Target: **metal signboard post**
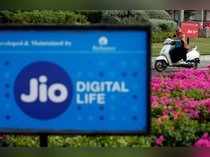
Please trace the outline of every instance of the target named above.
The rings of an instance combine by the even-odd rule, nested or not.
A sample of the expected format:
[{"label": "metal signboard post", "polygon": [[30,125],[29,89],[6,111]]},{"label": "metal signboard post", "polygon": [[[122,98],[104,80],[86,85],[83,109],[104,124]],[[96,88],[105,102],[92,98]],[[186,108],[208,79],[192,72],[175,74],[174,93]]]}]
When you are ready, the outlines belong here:
[{"label": "metal signboard post", "polygon": [[94,135],[92,134],[107,135],[129,135],[145,134],[149,132],[150,123],[149,114],[149,92],[150,86],[149,82],[150,76],[150,29],[147,27],[135,26],[2,26],[0,29],[0,66],[1,70],[0,99],[1,106],[0,115],[0,133],[30,134],[40,134],[41,143],[42,147],[47,145],[47,135],[52,134],[77,134]]}]

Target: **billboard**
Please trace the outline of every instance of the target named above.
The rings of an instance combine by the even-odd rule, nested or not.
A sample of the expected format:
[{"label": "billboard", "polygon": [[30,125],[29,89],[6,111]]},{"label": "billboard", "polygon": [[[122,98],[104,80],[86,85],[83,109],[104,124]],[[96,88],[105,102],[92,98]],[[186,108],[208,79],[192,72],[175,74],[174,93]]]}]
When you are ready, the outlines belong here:
[{"label": "billboard", "polygon": [[199,24],[195,22],[189,21],[187,22],[182,22],[181,24],[181,28],[186,37],[193,38],[197,38],[199,35]]},{"label": "billboard", "polygon": [[136,26],[125,27],[121,26],[15,26],[9,26],[7,27],[0,27],[0,66],[1,70],[0,97],[1,108],[0,113],[0,132],[5,133],[21,133],[78,134],[132,134],[147,133],[149,130],[149,95],[150,47],[149,42],[150,37],[149,28]]}]

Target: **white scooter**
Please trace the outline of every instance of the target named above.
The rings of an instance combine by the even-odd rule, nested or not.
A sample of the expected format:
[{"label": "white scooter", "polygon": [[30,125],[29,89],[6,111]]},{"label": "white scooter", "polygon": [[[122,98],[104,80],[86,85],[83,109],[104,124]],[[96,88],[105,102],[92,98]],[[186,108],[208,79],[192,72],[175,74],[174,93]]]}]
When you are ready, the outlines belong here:
[{"label": "white scooter", "polygon": [[186,55],[186,61],[178,61],[177,63],[173,63],[171,60],[171,57],[169,52],[175,47],[176,40],[174,40],[169,38],[165,40],[163,44],[163,48],[161,49],[160,54],[156,59],[155,61],[155,65],[154,66],[157,71],[160,72],[164,71],[168,66],[171,67],[186,67],[193,68],[191,67],[197,68],[197,67],[200,62],[200,55],[198,51],[197,52],[197,47],[194,48],[188,51],[188,53]]}]

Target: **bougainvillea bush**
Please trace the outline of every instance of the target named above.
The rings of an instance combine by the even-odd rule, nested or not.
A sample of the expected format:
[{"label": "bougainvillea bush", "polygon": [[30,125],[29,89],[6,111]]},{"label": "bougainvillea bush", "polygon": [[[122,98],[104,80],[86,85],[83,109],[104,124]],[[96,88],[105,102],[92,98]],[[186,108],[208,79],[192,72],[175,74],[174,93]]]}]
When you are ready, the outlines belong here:
[{"label": "bougainvillea bush", "polygon": [[152,89],[151,97],[152,111],[152,133],[155,137],[155,144],[161,146],[189,146],[206,147],[210,147],[210,137],[208,133],[210,133],[210,68],[201,70],[187,69],[181,70],[168,74],[159,74],[152,77],[151,87]]},{"label": "bougainvillea bush", "polygon": [[[210,67],[201,70],[189,69],[182,69],[175,72],[165,73],[159,73],[151,76],[151,115],[152,119],[151,136],[96,136],[92,137],[80,136],[54,136],[50,137],[49,144],[51,146],[64,146],[81,147],[85,146],[96,147],[130,147],[175,146],[185,146],[206,147],[210,147]],[[7,144],[14,146],[39,146],[38,141],[36,137],[12,136],[9,136],[0,138],[1,145],[5,145],[5,139]]]}]

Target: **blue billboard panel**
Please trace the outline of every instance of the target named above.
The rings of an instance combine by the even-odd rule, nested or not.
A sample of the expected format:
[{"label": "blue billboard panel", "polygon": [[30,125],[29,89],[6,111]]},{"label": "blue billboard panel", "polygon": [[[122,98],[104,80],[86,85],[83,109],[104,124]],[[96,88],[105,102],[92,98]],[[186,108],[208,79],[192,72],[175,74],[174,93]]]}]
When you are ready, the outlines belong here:
[{"label": "blue billboard panel", "polygon": [[0,132],[7,133],[60,133],[91,134],[128,134],[147,133],[149,128],[149,70],[149,29],[138,27],[120,27],[117,29],[114,27],[80,27],[58,28],[52,29],[51,27],[33,28],[23,27],[22,29],[8,28],[0,28],[0,67],[1,71],[0,82],[0,101],[1,105],[0,114]]}]

